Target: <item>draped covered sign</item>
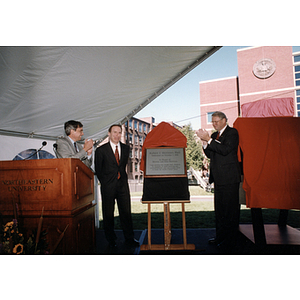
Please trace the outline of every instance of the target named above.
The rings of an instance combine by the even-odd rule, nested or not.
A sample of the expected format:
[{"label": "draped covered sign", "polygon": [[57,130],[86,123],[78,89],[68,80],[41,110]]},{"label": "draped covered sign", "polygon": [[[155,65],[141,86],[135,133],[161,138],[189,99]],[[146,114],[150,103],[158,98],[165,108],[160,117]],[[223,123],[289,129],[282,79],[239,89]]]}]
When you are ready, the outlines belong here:
[{"label": "draped covered sign", "polygon": [[300,209],[300,118],[290,117],[272,117],[268,118],[238,118],[234,123],[234,127],[239,131],[239,146],[242,154],[244,177],[243,187],[246,193],[246,206],[252,208],[294,209]]},{"label": "draped covered sign", "polygon": [[164,147],[168,147],[187,148],[187,138],[178,130],[166,122],[162,122],[152,130],[149,133],[144,142],[142,150],[142,157],[140,167],[141,171],[145,171],[145,156],[147,148]]},{"label": "draped covered sign", "polygon": [[[185,172],[176,175],[165,172],[163,176],[154,176],[150,178],[144,177],[144,181],[142,201],[169,200],[189,200],[188,179]],[[161,122],[158,126],[153,129],[147,136],[143,145],[140,169],[145,172],[146,170],[146,151],[150,149],[163,149],[172,152],[170,149],[178,149],[178,151],[184,150],[187,146],[187,139],[181,132],[166,122]],[[162,166],[162,170],[166,170],[167,169]],[[184,158],[184,169],[186,163]],[[164,172],[160,171],[160,175]]]}]

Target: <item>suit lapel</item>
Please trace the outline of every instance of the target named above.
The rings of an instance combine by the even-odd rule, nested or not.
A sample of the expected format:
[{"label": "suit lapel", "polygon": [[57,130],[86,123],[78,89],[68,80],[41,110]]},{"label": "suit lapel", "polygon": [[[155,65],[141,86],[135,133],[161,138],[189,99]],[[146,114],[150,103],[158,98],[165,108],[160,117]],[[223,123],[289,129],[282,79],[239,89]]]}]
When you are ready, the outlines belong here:
[{"label": "suit lapel", "polygon": [[65,139],[68,143],[69,144],[71,149],[72,149],[73,154],[76,154],[76,149],[75,151],[74,143],[72,143],[69,137],[65,137]]},{"label": "suit lapel", "polygon": [[120,166],[123,161],[125,156],[125,145],[124,144],[120,142],[121,152],[120,164]]},{"label": "suit lapel", "polygon": [[221,135],[220,134],[219,141],[223,140],[221,139],[224,138],[229,130],[230,130],[230,128],[227,124],[227,126]]}]

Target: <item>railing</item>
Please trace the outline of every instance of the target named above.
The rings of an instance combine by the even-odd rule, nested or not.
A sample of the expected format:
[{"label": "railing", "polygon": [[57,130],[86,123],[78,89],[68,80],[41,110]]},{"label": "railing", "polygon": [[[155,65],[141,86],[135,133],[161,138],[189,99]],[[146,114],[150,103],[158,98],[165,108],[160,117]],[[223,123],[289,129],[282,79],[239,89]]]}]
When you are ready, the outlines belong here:
[{"label": "railing", "polygon": [[200,171],[198,171],[194,169],[191,166],[189,170],[190,171],[192,176],[196,179],[198,185],[199,184],[204,190],[208,190],[210,189],[210,185],[205,181],[201,175]]}]

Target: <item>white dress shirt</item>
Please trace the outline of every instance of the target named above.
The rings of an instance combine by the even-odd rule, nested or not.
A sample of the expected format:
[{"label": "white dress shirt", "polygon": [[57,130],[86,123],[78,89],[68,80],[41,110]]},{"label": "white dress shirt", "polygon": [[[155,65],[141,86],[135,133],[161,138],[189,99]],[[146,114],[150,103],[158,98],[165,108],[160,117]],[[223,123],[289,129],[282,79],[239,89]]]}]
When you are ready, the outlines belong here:
[{"label": "white dress shirt", "polygon": [[[219,136],[221,136],[225,129],[226,129],[227,125],[224,125],[226,126],[222,129],[221,130],[219,133]],[[203,147],[205,149],[206,149],[208,144],[210,144],[212,140],[212,138],[210,138],[210,139],[205,146],[204,144]]]},{"label": "white dress shirt", "polygon": [[116,145],[110,141],[110,144],[112,148],[113,152],[114,153],[115,153],[116,147],[117,145],[118,147],[119,158],[121,159],[121,149],[120,142]]}]

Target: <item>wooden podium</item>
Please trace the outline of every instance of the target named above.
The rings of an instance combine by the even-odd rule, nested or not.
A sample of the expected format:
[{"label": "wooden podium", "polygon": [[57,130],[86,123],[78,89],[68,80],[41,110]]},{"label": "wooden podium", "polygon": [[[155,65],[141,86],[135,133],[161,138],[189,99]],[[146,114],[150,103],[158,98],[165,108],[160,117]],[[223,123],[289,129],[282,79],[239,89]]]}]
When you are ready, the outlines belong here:
[{"label": "wooden podium", "polygon": [[17,211],[18,221],[25,234],[28,230],[36,229],[38,225],[39,219],[43,209],[43,229],[47,230],[47,240],[49,247],[51,253],[62,232],[66,229],[64,237],[53,254],[86,254],[95,252],[95,227],[94,176],[93,172],[78,159],[64,158],[66,159],[55,159],[11,161],[0,161],[0,211],[4,222],[11,221]]}]

